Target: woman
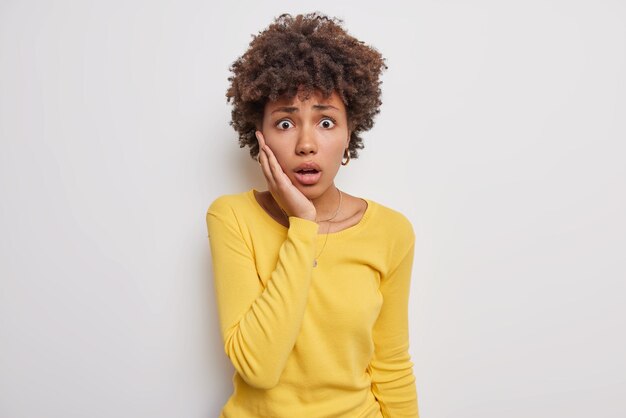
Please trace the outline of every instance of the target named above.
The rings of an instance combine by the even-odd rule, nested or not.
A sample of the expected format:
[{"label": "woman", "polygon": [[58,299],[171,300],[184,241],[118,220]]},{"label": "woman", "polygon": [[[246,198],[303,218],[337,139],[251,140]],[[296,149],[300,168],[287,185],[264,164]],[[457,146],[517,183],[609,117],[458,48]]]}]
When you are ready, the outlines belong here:
[{"label": "woman", "polygon": [[359,135],[371,128],[380,105],[380,74],[386,67],[380,53],[347,34],[340,21],[317,14],[281,16],[254,38],[245,54],[232,65],[228,100],[233,103],[232,122],[242,147],[249,146],[252,158],[257,156],[269,190],[222,196],[213,202],[206,215],[212,255],[218,311],[225,350],[235,369],[233,394],[222,410],[221,418],[271,417],[304,418],[353,417],[418,417],[415,381],[408,349],[408,301],[415,236],[408,220],[402,215],[370,200],[357,198],[337,188],[333,179],[341,166],[346,166],[363,146]]}]

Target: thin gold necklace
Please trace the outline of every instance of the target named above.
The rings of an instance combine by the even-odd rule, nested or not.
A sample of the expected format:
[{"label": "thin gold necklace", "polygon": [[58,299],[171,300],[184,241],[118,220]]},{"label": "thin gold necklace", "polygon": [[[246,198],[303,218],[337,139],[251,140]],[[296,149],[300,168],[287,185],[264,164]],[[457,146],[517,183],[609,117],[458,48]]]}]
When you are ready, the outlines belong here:
[{"label": "thin gold necklace", "polygon": [[341,190],[337,189],[339,192],[339,203],[337,209],[331,218],[325,219],[327,220],[315,221],[318,222],[328,222],[328,226],[327,231],[325,237],[324,243],[320,251],[314,259],[313,264],[314,269],[318,264],[318,260],[325,248],[328,239],[329,233],[331,227],[332,221],[338,214],[341,208],[342,202],[342,198],[343,194],[342,194]]},{"label": "thin gold necklace", "polygon": [[[332,222],[337,216],[341,208],[342,203],[343,195],[340,189],[337,189],[339,193],[339,203],[337,208],[333,216],[327,219],[323,220],[315,220],[316,223],[328,222],[328,226],[323,245],[320,251],[314,259],[313,263],[313,267],[317,267],[319,258],[324,250],[327,242]],[[289,217],[286,213],[282,208],[282,207],[275,202],[278,207],[286,218],[287,218],[287,221]]]}]

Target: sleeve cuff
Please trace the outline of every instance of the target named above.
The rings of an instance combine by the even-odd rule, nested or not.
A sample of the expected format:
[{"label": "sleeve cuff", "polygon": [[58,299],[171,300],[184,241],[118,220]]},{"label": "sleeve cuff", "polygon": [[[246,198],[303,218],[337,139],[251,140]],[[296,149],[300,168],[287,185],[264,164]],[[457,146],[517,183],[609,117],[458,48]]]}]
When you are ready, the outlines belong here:
[{"label": "sleeve cuff", "polygon": [[304,238],[315,238],[318,232],[319,226],[316,222],[293,216],[289,218],[289,233],[294,234],[299,237]]}]

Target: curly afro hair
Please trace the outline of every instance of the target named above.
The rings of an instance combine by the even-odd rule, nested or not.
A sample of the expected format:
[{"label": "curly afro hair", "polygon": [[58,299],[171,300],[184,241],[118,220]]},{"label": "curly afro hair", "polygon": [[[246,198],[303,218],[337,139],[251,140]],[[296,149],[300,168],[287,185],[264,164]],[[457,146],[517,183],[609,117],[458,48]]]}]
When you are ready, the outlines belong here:
[{"label": "curly afro hair", "polygon": [[258,155],[259,147],[255,134],[256,128],[262,121],[265,104],[283,97],[292,98],[298,95],[299,100],[306,100],[314,90],[320,91],[324,97],[329,97],[335,90],[345,103],[351,134],[348,150],[351,158],[358,158],[358,149],[364,148],[359,134],[372,128],[381,104],[380,74],[386,69],[385,60],[377,50],[348,34],[342,27],[342,20],[328,17],[317,12],[293,17],[289,14],[281,15],[265,30],[254,36],[247,51],[231,65],[230,85],[226,93],[227,101],[233,104],[231,125],[238,132],[240,148],[249,146],[252,159]]}]

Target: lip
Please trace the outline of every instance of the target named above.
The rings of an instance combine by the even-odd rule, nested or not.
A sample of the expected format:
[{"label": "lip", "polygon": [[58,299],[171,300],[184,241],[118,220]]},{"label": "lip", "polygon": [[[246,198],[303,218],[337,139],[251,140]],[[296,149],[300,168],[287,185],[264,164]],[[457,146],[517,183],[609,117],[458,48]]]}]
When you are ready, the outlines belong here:
[{"label": "lip", "polygon": [[313,162],[307,162],[300,165],[294,169],[294,173],[295,172],[303,170],[312,170],[321,171],[321,169],[319,165]]},{"label": "lip", "polygon": [[[295,179],[302,185],[313,185],[317,183],[320,179],[322,174],[321,169],[319,165],[313,162],[307,162],[300,165],[293,170]],[[315,170],[307,173],[300,172],[304,170]]]}]

